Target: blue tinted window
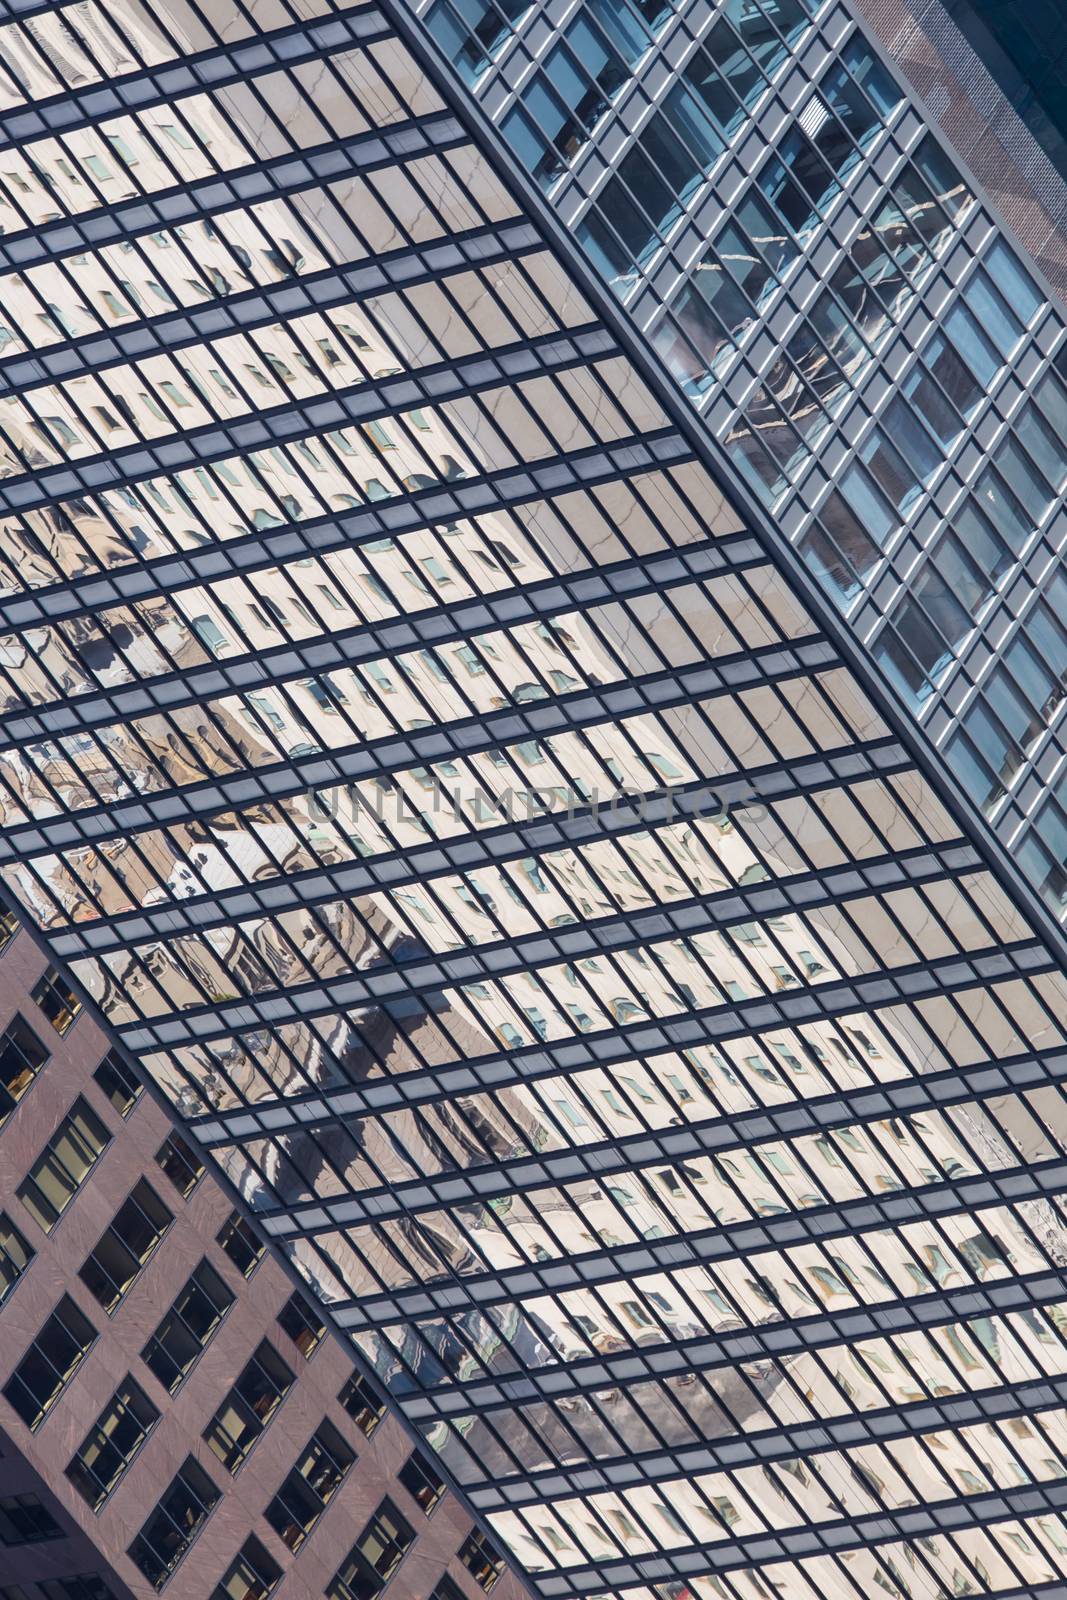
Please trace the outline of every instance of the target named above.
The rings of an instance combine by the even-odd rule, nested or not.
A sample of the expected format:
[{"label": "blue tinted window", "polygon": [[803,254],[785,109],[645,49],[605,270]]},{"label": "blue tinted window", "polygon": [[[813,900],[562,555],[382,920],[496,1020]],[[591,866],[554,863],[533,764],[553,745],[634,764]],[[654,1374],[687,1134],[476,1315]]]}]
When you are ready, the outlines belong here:
[{"label": "blue tinted window", "polygon": [[1043,301],[1034,283],[1002,240],[997,240],[985,257],[985,267],[1005,298],[1028,325]]},{"label": "blue tinted window", "polygon": [[[649,34],[644,24],[628,6],[608,0],[586,0],[586,12],[595,21],[629,66],[633,66],[647,50],[649,43]],[[669,8],[661,8],[668,14]]]},{"label": "blue tinted window", "polygon": [[1005,356],[1010,355],[1015,348],[1024,331],[1023,325],[988,277],[978,269],[963,291],[964,297],[985,333]]},{"label": "blue tinted window", "polygon": [[489,57],[505,43],[510,33],[529,9],[529,0],[467,0],[436,0],[424,19],[431,34],[467,83],[473,84],[489,64]]},{"label": "blue tinted window", "polygon": [[957,304],[945,319],[944,327],[955,349],[976,377],[981,385],[988,388],[1003,364],[976,320],[963,305]]},{"label": "blue tinted window", "polygon": [[895,107],[902,102],[903,96],[889,74],[873,57],[857,32],[847,43],[842,53],[842,58],[873,103],[883,119],[888,119]]}]

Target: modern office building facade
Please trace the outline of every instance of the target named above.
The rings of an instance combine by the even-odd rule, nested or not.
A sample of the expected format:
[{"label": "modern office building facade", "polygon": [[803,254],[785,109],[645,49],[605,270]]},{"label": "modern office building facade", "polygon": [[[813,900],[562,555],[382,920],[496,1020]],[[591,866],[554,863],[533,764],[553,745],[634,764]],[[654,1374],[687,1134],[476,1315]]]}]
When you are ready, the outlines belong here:
[{"label": "modern office building facade", "polygon": [[[870,30],[841,2],[404,6],[123,0],[11,11],[0,122],[4,621],[0,873],[99,1023],[272,1246],[477,1519],[447,1577],[560,1600],[1056,1594],[1067,1581],[1063,1210],[1067,996],[1064,834],[1063,317],[909,96]],[[320,1581],[332,1600],[366,1600],[390,1580],[356,1565]],[[279,1600],[304,1596],[314,1542],[277,1575]],[[407,1566],[392,1593],[423,1600]]]},{"label": "modern office building facade", "polygon": [[858,0],[860,15],[915,92],[924,114],[973,173],[1003,222],[1037,263],[1058,299],[1067,304],[1067,148],[1062,135],[1063,111],[1056,80],[1062,73],[1062,20],[1055,5],[1016,5],[998,0]]}]

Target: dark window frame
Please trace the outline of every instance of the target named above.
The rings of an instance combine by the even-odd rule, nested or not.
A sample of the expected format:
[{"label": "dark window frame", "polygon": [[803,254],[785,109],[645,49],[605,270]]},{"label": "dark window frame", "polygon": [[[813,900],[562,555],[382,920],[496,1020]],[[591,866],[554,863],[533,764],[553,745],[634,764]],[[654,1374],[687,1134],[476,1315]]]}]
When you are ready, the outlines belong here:
[{"label": "dark window frame", "polygon": [[[108,1315],[112,1314],[139,1277],[174,1222],[174,1215],[159,1197],[147,1179],[142,1177],[134,1186],[80,1269],[79,1278]],[[143,1223],[145,1238],[139,1248],[135,1229]],[[125,1268],[125,1275],[120,1281],[113,1269],[117,1266]]]},{"label": "dark window frame", "polygon": [[[162,1143],[155,1155],[155,1161],[183,1199],[187,1199],[202,1179],[206,1167],[190,1145],[176,1133],[171,1133]],[[180,1182],[176,1173],[186,1175]]]},{"label": "dark window frame", "polygon": [[[309,1441],[300,1458],[287,1475],[264,1511],[265,1518],[283,1544],[294,1554],[301,1548],[357,1460],[356,1453],[328,1419],[324,1419]],[[327,1488],[321,1472],[323,1465],[332,1470]]]},{"label": "dark window frame", "polygon": [[[63,1295],[28,1347],[3,1388],[3,1395],[32,1433],[40,1426],[60,1398],[99,1336],[99,1331],[69,1295]],[[61,1368],[43,1346],[46,1336],[50,1339],[64,1338],[71,1346],[72,1358]],[[38,1364],[51,1370],[56,1381],[46,1395],[32,1386],[27,1375]],[[35,1402],[35,1409],[25,1405],[24,1394]],[[33,1420],[28,1419],[32,1409]]]},{"label": "dark window frame", "polygon": [[[166,1585],[202,1531],[212,1512],[222,1498],[222,1492],[195,1458],[188,1456],[172,1479],[127,1549],[127,1555],[157,1593]],[[188,1509],[199,1507],[195,1521],[188,1521]]]},{"label": "dark window frame", "polygon": [[491,1591],[504,1571],[506,1563],[503,1555],[486,1533],[474,1528],[457,1552],[457,1558],[469,1571],[475,1583],[487,1593]]},{"label": "dark window frame", "polygon": [[[131,1376],[127,1376],[98,1416],[65,1470],[65,1475],[93,1511],[99,1511],[123,1477],[160,1419],[161,1412]],[[131,1445],[118,1443],[126,1417],[131,1417],[140,1433]],[[120,1457],[120,1464],[110,1472],[100,1470],[99,1463],[114,1456]]]},{"label": "dark window frame", "polygon": [[[236,1300],[236,1296],[208,1258],[204,1257],[190,1275],[141,1351],[141,1359],[170,1396],[175,1394],[217,1333]],[[186,1315],[193,1297],[199,1295],[216,1314],[204,1333],[199,1332]],[[183,1337],[189,1340],[188,1360],[179,1359],[173,1347],[180,1347]],[[225,1300],[221,1307],[217,1289],[221,1289]],[[173,1371],[166,1376],[168,1362]]]},{"label": "dark window frame", "polygon": [[322,1343],[327,1331],[325,1319],[317,1315],[305,1297],[299,1290],[295,1290],[280,1310],[276,1319],[279,1325],[295,1345],[305,1360],[309,1360]]},{"label": "dark window frame", "polygon": [[[295,1383],[297,1378],[268,1340],[262,1340],[200,1435],[226,1471],[234,1476],[245,1463]],[[241,1431],[236,1432],[229,1421],[233,1416],[238,1419]]]},{"label": "dark window frame", "polygon": [[237,1269],[247,1281],[254,1274],[265,1254],[265,1246],[255,1235],[248,1221],[235,1209],[219,1230],[215,1240]]},{"label": "dark window frame", "polygon": [[396,1473],[398,1480],[427,1517],[431,1515],[446,1494],[448,1485],[429,1458],[421,1450],[415,1449]]},{"label": "dark window frame", "polygon": [[[7,1548],[17,1548],[66,1537],[65,1531],[38,1496],[30,1491],[0,1496],[0,1544]],[[24,1513],[28,1531],[19,1532],[17,1524],[19,1513]]]},{"label": "dark window frame", "polygon": [[[99,1064],[93,1072],[93,1079],[100,1091],[107,1099],[117,1114],[125,1120],[134,1108],[143,1093],[144,1085],[134,1078],[116,1052],[112,1050]],[[109,1087],[108,1078],[114,1079],[114,1085]],[[120,1093],[116,1095],[116,1087]]]},{"label": "dark window frame", "polygon": [[[250,1534],[243,1544],[237,1556],[231,1563],[221,1581],[212,1592],[211,1600],[252,1600],[266,1600],[283,1576],[283,1570],[254,1534]],[[236,1579],[241,1579],[246,1585],[243,1594],[231,1587]],[[253,1581],[249,1583],[245,1573],[251,1576]]]},{"label": "dark window frame", "polygon": [[21,1012],[17,1010],[0,1033],[0,1122],[8,1115],[20,1101],[51,1057],[51,1052]]},{"label": "dark window frame", "polygon": [[83,1010],[82,1001],[74,989],[56,966],[49,966],[33,986],[29,994],[53,1029],[62,1038],[69,1033]]},{"label": "dark window frame", "polygon": [[339,1403],[368,1440],[377,1428],[387,1409],[386,1402],[369,1379],[355,1372],[346,1382],[338,1396]]},{"label": "dark window frame", "polygon": [[[112,1141],[113,1134],[80,1095],[73,1103],[33,1163],[16,1192],[18,1198],[44,1233],[50,1234],[72,1203]],[[90,1142],[75,1124],[79,1117],[87,1128],[93,1143],[100,1143],[81,1176],[76,1176],[60,1153],[60,1147],[64,1140],[76,1137],[88,1148]],[[47,1169],[54,1178],[69,1185],[69,1193],[58,1208],[41,1181]]]}]

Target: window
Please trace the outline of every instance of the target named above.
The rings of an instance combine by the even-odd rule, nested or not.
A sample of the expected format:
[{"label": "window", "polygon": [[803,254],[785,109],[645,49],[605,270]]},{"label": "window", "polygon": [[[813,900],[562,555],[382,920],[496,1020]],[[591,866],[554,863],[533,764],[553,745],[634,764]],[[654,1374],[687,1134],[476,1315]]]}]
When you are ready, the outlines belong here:
[{"label": "window", "polygon": [[204,1172],[204,1165],[180,1136],[172,1133],[156,1153],[156,1161],[183,1198],[187,1198]]},{"label": "window", "polygon": [[17,1191],[20,1200],[44,1232],[50,1232],[110,1140],[108,1131],[83,1100],[79,1099],[59,1127]]},{"label": "window", "polygon": [[289,1549],[295,1553],[301,1546],[356,1459],[355,1454],[332,1425],[325,1419],[265,1510],[266,1520]]},{"label": "window", "polygon": [[114,1594],[100,1574],[85,1574],[73,1577],[58,1579],[39,1579],[38,1583],[44,1600],[115,1600]]},{"label": "window", "polygon": [[427,1515],[431,1513],[445,1493],[446,1485],[435,1465],[420,1452],[415,1450],[400,1470],[398,1476],[400,1482],[408,1491]]},{"label": "window", "polygon": [[121,1117],[126,1118],[143,1091],[143,1086],[133,1078],[114,1051],[106,1057],[93,1074],[94,1080]]},{"label": "window", "polygon": [[267,1341],[263,1341],[204,1430],[203,1437],[224,1467],[232,1473],[237,1471],[267,1426],[292,1384],[294,1375]]},{"label": "window", "polygon": [[229,640],[211,617],[205,614],[191,619],[190,626],[200,641],[211,654],[218,655],[229,646]]},{"label": "window", "polygon": [[338,1397],[340,1403],[367,1438],[371,1436],[386,1410],[385,1403],[370,1382],[357,1374],[348,1380]]},{"label": "window", "polygon": [[472,85],[488,67],[492,56],[499,51],[507,40],[511,26],[516,26],[529,8],[529,0],[478,0],[455,7],[446,0],[437,0],[426,14],[426,26],[465,82]]},{"label": "window", "polygon": [[3,1388],[4,1396],[29,1429],[36,1428],[55,1401],[95,1341],[97,1331],[68,1295],[63,1296]]},{"label": "window", "polygon": [[35,1252],[12,1223],[6,1213],[0,1212],[0,1304],[34,1257]]},{"label": "window", "polygon": [[504,1560],[486,1535],[476,1530],[471,1534],[458,1551],[458,1558],[471,1573],[476,1583],[486,1592],[490,1591],[504,1569]]},{"label": "window", "polygon": [[213,1592],[211,1600],[266,1600],[282,1576],[282,1570],[255,1536],[249,1536],[221,1582]]},{"label": "window", "polygon": [[156,1508],[149,1517],[127,1551],[130,1558],[153,1587],[157,1590],[162,1588],[200,1531],[205,1520],[220,1498],[220,1491],[195,1460],[189,1456],[164,1492]]},{"label": "window", "polygon": [[249,1224],[235,1210],[217,1234],[217,1242],[245,1278],[250,1277],[264,1254],[265,1246],[257,1240]]},{"label": "window", "polygon": [[48,1059],[50,1054],[32,1029],[21,1016],[16,1015],[0,1036],[0,1116],[6,1116],[26,1091],[36,1075]]},{"label": "window", "polygon": [[19,919],[13,911],[0,907],[0,952],[4,951],[11,942],[20,925]]},{"label": "window", "polygon": [[73,1024],[81,1010],[81,1002],[67,981],[60,976],[56,968],[50,967],[31,991],[31,996],[59,1035],[64,1036]]},{"label": "window", "polygon": [[104,1502],[136,1455],[161,1414],[136,1383],[128,1377],[111,1398],[66,1469],[66,1476],[94,1511]]},{"label": "window", "polygon": [[142,1351],[142,1359],[167,1392],[173,1394],[214,1334],[235,1299],[232,1292],[208,1261],[204,1260],[194,1271]]},{"label": "window", "polygon": [[174,1217],[146,1181],[141,1179],[122,1206],[79,1272],[81,1279],[107,1313],[112,1311],[138,1275],[172,1221]]},{"label": "window", "polygon": [[302,1294],[296,1291],[279,1312],[277,1320],[282,1329],[289,1335],[306,1360],[310,1358],[326,1333],[326,1323],[312,1308]]},{"label": "window", "polygon": [[327,1600],[374,1600],[395,1572],[414,1539],[414,1531],[387,1498],[381,1504],[327,1590]]},{"label": "window", "polygon": [[429,1600],[467,1600],[455,1582],[448,1575],[443,1575],[430,1595]]},{"label": "window", "polygon": [[40,1542],[65,1536],[64,1531],[34,1493],[0,1497],[0,1542],[8,1547]]}]

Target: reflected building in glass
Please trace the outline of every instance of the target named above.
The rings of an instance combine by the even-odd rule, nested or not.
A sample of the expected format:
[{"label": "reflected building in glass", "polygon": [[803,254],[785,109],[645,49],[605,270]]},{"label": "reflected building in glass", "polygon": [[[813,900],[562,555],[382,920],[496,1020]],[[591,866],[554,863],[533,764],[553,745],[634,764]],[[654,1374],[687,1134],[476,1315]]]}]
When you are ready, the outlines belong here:
[{"label": "reflected building in glass", "polygon": [[[10,15],[0,125],[2,695],[0,873],[74,984],[321,1308],[478,1518],[457,1560],[480,1588],[519,1581],[546,1600],[795,1600],[1056,1594],[1067,1581],[1064,1146],[1067,586],[1059,568],[1066,408],[1060,311],[846,4],[803,1],[367,4],[114,0]],[[380,1593],[359,1563],[333,1578],[329,1600]]]}]

